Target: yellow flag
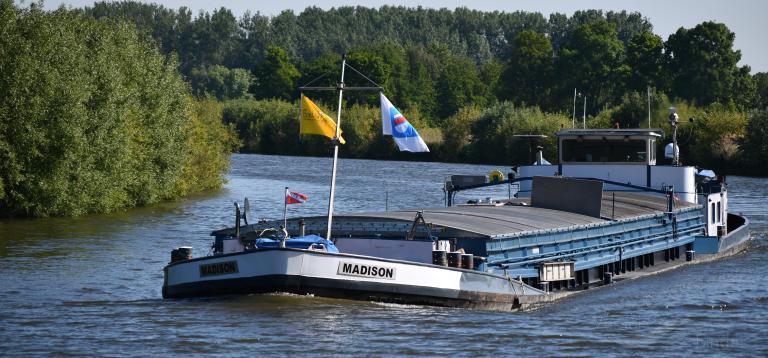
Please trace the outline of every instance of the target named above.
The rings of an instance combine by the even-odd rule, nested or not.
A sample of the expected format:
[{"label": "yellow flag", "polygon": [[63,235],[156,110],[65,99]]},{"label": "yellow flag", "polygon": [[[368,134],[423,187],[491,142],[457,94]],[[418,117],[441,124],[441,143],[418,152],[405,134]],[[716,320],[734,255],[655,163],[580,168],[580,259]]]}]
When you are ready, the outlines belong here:
[{"label": "yellow flag", "polygon": [[[313,102],[307,97],[302,94],[301,97],[300,134],[312,134],[325,136],[332,139],[335,137],[336,127],[336,123]],[[345,140],[340,135],[339,140],[340,144],[345,144]]]}]

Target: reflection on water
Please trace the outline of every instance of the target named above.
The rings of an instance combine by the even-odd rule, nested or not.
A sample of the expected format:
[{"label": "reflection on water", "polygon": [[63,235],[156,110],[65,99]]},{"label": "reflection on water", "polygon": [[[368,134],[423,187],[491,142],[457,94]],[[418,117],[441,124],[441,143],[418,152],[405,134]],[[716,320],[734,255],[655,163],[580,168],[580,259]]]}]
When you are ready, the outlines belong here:
[{"label": "reflection on water", "polygon": [[[744,254],[717,262],[695,265],[581,294],[535,311],[517,314],[371,303],[289,295],[259,295],[180,300],[161,300],[162,268],[168,260],[171,247],[193,245],[196,256],[209,252],[211,230],[233,224],[233,202],[248,196],[252,204],[251,217],[281,218],[284,186],[310,195],[309,203],[290,206],[290,215],[324,215],[327,205],[330,159],[248,155],[235,155],[227,189],[169,203],[107,215],[93,215],[74,219],[0,220],[0,352],[3,356],[39,354],[132,355],[202,354],[251,356],[255,353],[271,355],[301,354],[334,355],[448,355],[459,351],[465,354],[585,355],[658,353],[661,346],[664,355],[721,354],[768,354],[764,337],[768,283],[765,275],[755,275],[755,268],[764,266],[768,255],[768,179],[730,177],[729,197],[732,211],[745,213],[753,223],[755,239]],[[429,163],[341,160],[336,201],[337,212],[440,206],[443,202],[442,183],[449,174],[485,174],[500,167]],[[457,201],[489,196],[507,196],[506,186],[459,195]]]}]

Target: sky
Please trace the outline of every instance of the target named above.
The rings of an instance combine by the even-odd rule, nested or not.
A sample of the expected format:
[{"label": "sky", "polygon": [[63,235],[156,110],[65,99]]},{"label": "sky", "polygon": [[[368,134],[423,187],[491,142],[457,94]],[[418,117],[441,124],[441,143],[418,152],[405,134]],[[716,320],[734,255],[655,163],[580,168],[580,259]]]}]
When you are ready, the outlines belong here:
[{"label": "sky", "polygon": [[[768,41],[763,36],[768,35],[768,28],[765,17],[768,12],[768,1],[762,0],[607,0],[491,0],[473,1],[461,0],[385,1],[363,0],[327,0],[259,1],[233,0],[227,1],[205,0],[167,0],[165,1],[144,1],[158,3],[170,8],[188,7],[196,13],[200,10],[211,11],[222,6],[230,9],[238,16],[247,11],[269,15],[275,15],[286,9],[290,9],[297,13],[310,6],[315,6],[325,9],[342,6],[361,6],[378,8],[383,5],[396,5],[412,7],[445,8],[453,9],[459,7],[488,11],[499,11],[510,12],[519,11],[540,12],[546,16],[555,12],[571,15],[578,10],[592,9],[637,11],[650,20],[654,27],[654,32],[665,40],[680,27],[691,28],[704,21],[714,21],[724,23],[736,35],[734,48],[741,51],[742,58],[738,65],[749,65],[753,72],[768,72]],[[80,7],[93,4],[93,0],[47,0],[44,5],[48,9],[55,9],[62,4],[73,7]]]}]

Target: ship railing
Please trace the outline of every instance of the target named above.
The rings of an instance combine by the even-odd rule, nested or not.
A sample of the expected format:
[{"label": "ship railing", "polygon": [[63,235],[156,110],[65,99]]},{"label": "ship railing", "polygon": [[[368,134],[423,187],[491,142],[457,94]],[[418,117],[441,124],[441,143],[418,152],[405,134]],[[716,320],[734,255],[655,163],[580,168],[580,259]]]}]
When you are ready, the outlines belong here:
[{"label": "ship railing", "polygon": [[[489,266],[499,266],[506,269],[512,266],[517,266],[528,265],[546,261],[559,260],[570,258],[574,256],[582,255],[600,251],[608,250],[614,248],[637,244],[649,241],[654,241],[669,235],[668,231],[639,238],[609,243],[595,245],[552,253],[546,253],[528,257],[506,259],[490,261],[486,264]],[[678,239],[680,234],[684,235],[693,234],[700,232],[703,225],[697,225],[678,231]],[[678,241],[677,239],[672,241]]]},{"label": "ship railing", "polygon": [[[463,191],[505,184],[512,184],[527,181],[532,181],[534,177],[518,177],[515,178],[500,180],[484,183],[462,186],[451,183],[449,186],[447,182],[444,188],[446,206],[451,206],[455,201],[455,196],[458,192]],[[666,195],[670,195],[669,189],[657,189],[650,187],[597,178],[589,177],[570,177],[568,178],[600,181],[607,184],[631,189],[635,189],[632,191],[640,191],[649,192]]]}]

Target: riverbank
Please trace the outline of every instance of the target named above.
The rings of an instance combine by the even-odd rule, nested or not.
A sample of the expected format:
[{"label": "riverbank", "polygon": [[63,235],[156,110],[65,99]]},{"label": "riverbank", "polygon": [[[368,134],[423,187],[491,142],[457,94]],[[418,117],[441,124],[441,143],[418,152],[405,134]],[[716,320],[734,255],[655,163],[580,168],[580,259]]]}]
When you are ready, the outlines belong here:
[{"label": "riverbank", "polygon": [[[562,114],[545,112],[536,107],[518,107],[507,101],[484,108],[472,107],[464,108],[438,126],[431,126],[428,120],[404,111],[410,122],[415,126],[430,148],[430,153],[399,152],[391,139],[381,135],[379,107],[356,104],[345,110],[342,125],[347,144],[340,146],[340,156],[347,158],[487,164],[509,166],[530,161],[537,146],[543,147],[544,158],[556,164],[557,142],[553,134],[560,129],[573,127],[572,119]],[[764,144],[768,137],[768,111],[747,113],[719,105],[698,107],[682,102],[675,102],[665,99],[654,103],[651,127],[663,129],[665,137],[657,143],[657,153],[664,153],[664,146],[671,142],[671,130],[666,119],[668,106],[676,106],[681,120],[678,136],[683,165],[691,165],[714,170],[718,174],[737,175],[768,176],[768,167],[760,164],[768,157],[768,147]],[[333,150],[326,138],[315,136],[300,136],[296,114],[298,103],[278,100],[236,100],[221,102],[223,122],[233,127],[243,144],[242,153],[305,156],[330,156]],[[604,111],[584,122],[587,128],[610,128],[620,110],[613,108]],[[548,137],[533,139],[516,135],[544,134]]]},{"label": "riverbank", "polygon": [[221,187],[228,164],[228,154],[237,148],[237,141],[232,132],[222,124],[220,107],[214,101],[193,99],[174,58],[161,54],[156,45],[130,24],[97,20],[63,8],[59,11],[45,12],[34,2],[29,9],[18,8],[13,2],[1,1],[0,6],[0,109],[0,217],[76,216],[91,213],[103,213],[175,199],[199,191]]}]

